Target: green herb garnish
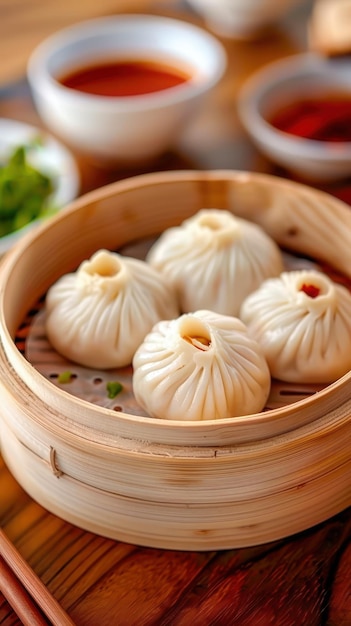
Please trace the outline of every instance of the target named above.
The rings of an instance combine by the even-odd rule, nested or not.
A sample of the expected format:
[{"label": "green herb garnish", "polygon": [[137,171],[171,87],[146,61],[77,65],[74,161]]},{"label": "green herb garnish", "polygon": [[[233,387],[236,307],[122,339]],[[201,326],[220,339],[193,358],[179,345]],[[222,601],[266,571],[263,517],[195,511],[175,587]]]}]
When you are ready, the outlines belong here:
[{"label": "green herb garnish", "polygon": [[116,381],[110,381],[112,382],[107,382],[106,387],[107,392],[108,394],[108,398],[113,399],[123,390],[123,386],[120,382]]},{"label": "green herb garnish", "polygon": [[57,379],[60,384],[65,384],[71,382],[72,376],[73,376],[71,371],[67,370],[67,371],[62,372],[58,375],[58,379]]},{"label": "green herb garnish", "polygon": [[53,211],[48,206],[48,199],[54,190],[54,186],[52,178],[40,171],[28,162],[28,155],[30,150],[36,147],[36,143],[25,146],[19,146],[10,155],[6,162],[0,165],[0,236],[6,235],[21,228],[38,217],[43,217]]}]

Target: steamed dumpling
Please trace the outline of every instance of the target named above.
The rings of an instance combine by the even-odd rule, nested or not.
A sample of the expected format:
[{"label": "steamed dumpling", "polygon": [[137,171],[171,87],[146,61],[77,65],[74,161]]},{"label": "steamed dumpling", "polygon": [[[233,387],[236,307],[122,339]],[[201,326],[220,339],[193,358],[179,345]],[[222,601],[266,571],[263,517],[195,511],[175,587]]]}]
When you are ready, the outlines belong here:
[{"label": "steamed dumpling", "polygon": [[158,320],[172,318],[179,314],[175,296],[160,274],[145,262],[100,249],[88,260],[84,261],[74,273],[64,275],[49,289],[46,299],[46,330],[48,338],[55,349],[65,357],[82,365],[102,369],[107,369],[129,365],[136,349],[144,337]]},{"label": "steamed dumpling", "polygon": [[272,276],[278,276],[283,270],[282,255],[278,246],[258,225],[237,217],[228,211],[216,209],[203,209],[177,227],[166,230],[151,248],[147,257],[147,262],[165,275],[177,292],[182,313],[203,309],[207,309],[226,315],[237,316],[242,302],[247,295],[258,287],[263,280]]},{"label": "steamed dumpling", "polygon": [[287,382],[314,383],[327,383],[335,380],[347,372],[351,367],[351,295],[345,287],[335,283],[321,272],[313,270],[300,270],[289,272],[283,272],[280,277],[266,280],[256,292],[249,295],[242,305],[240,316],[249,329],[254,338],[261,344],[273,377]]},{"label": "steamed dumpling", "polygon": [[270,390],[271,376],[261,348],[250,336],[244,324],[237,318],[225,316],[208,311],[199,311],[192,314],[184,314],[175,320],[158,322],[136,351],[133,361],[133,389],[136,400],[151,417],[189,421],[216,419],[255,413],[261,411],[265,405]]}]

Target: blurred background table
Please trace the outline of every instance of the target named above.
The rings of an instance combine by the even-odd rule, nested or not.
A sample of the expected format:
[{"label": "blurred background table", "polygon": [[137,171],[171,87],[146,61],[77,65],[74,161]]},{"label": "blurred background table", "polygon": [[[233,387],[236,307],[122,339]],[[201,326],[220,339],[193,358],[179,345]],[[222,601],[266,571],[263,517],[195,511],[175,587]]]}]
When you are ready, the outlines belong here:
[{"label": "blurred background table", "polygon": [[[239,550],[206,553],[165,551],[138,547],[108,540],[78,529],[44,510],[25,493],[10,474],[0,457],[0,524],[21,553],[78,626],[137,625],[266,626],[351,626],[351,510],[346,511],[316,527],[293,537],[266,545]],[[228,56],[228,70],[198,117],[179,140],[177,145],[152,166],[153,170],[176,169],[233,169],[270,172],[283,176],[287,175],[271,165],[254,149],[240,127],[235,108],[237,93],[242,83],[254,70],[275,59],[306,50],[307,22],[313,3],[308,0],[261,39],[249,42],[223,40]],[[0,115],[42,126],[32,104],[25,76],[27,59],[32,50],[43,38],[67,24],[91,17],[121,12],[141,12],[173,16],[203,25],[201,19],[189,10],[185,2],[173,0],[158,1],[144,0],[62,0],[52,3],[42,0],[0,0]],[[103,170],[76,154],[82,175],[81,193],[121,178],[151,170],[125,171]],[[16,626],[21,623],[0,592],[0,625]],[[327,190],[346,200],[351,200],[350,185],[346,181]]]},{"label": "blurred background table", "polygon": [[[247,140],[239,124],[236,112],[236,95],[244,79],[256,69],[273,60],[305,49],[307,22],[313,0],[302,0],[302,5],[261,40],[249,42],[223,41],[228,55],[228,69],[224,78],[208,100],[207,105],[179,141],[173,152],[164,155],[160,161],[153,164],[153,170],[181,168],[224,168],[266,171],[270,166],[255,151]],[[97,3],[88,0],[83,3],[78,0],[62,0],[49,4],[43,0],[0,0],[0,51],[2,62],[0,66],[0,115],[41,125],[30,101],[28,88],[24,79],[28,57],[33,49],[44,37],[73,22],[104,14],[123,12],[143,12],[172,16],[202,25],[201,19],[189,10],[185,0],[103,0]],[[91,166],[84,159],[80,163],[82,171],[82,192],[86,191],[116,179],[141,172],[104,171]]]}]

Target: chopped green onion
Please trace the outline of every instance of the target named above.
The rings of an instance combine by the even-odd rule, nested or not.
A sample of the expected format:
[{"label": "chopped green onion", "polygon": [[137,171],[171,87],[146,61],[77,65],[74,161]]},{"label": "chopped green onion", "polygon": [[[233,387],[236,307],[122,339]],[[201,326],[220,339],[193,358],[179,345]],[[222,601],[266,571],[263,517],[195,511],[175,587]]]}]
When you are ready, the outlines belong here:
[{"label": "chopped green onion", "polygon": [[0,236],[6,235],[21,228],[30,222],[40,217],[44,217],[51,209],[48,205],[48,200],[54,189],[54,183],[50,176],[40,171],[29,162],[28,153],[35,147],[34,143],[27,146],[19,146],[11,153],[6,161],[0,164]]},{"label": "chopped green onion", "polygon": [[113,399],[123,390],[123,386],[120,382],[116,381],[110,381],[112,382],[107,382],[106,387],[107,392],[108,394],[108,398]]},{"label": "chopped green onion", "polygon": [[58,375],[58,379],[57,379],[60,384],[65,384],[71,382],[72,376],[72,372],[68,370],[63,372],[62,372]]}]

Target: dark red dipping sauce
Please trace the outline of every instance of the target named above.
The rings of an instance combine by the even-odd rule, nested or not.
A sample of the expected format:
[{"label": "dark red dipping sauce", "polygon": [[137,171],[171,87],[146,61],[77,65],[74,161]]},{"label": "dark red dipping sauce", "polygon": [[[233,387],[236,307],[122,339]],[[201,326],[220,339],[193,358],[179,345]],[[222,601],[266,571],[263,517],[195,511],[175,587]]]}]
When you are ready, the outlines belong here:
[{"label": "dark red dipping sauce", "polygon": [[276,128],[289,134],[318,141],[329,142],[344,142],[351,141],[351,94],[331,94],[314,98],[310,97],[296,101],[280,109],[270,116],[267,121]]},{"label": "dark red dipping sauce", "polygon": [[59,82],[68,88],[91,94],[112,97],[124,97],[141,95],[161,91],[184,83],[191,79],[191,74],[173,66],[166,65],[150,60],[120,60],[116,61],[109,61],[94,65],[79,68],[58,78]]}]

